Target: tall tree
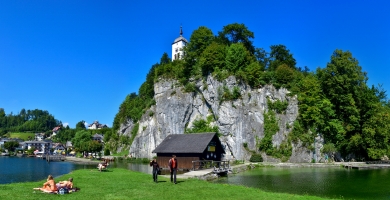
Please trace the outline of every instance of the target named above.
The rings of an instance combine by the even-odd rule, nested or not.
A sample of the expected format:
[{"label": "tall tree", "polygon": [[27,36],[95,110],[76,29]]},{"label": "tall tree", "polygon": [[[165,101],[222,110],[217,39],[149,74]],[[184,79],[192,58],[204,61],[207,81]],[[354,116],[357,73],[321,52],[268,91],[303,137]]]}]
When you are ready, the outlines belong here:
[{"label": "tall tree", "polygon": [[160,65],[162,65],[167,64],[171,62],[171,60],[166,52],[164,52],[160,60]]},{"label": "tall tree", "polygon": [[218,41],[229,46],[232,44],[237,43],[242,43],[245,47],[252,55],[255,53],[255,49],[252,43],[252,39],[254,39],[254,33],[247,28],[244,24],[233,23],[226,26],[224,26],[222,31],[218,32]]},{"label": "tall tree", "polygon": [[204,50],[201,57],[200,58],[199,64],[202,70],[202,74],[204,75],[208,75],[208,74],[213,72],[215,68],[217,68],[221,69],[225,68],[226,47],[226,46],[213,42]]},{"label": "tall tree", "polygon": [[285,64],[290,67],[294,69],[296,68],[296,61],[293,57],[293,56],[287,48],[283,45],[273,45],[269,48],[271,48],[269,69],[273,71],[277,69],[277,67],[283,64]]},{"label": "tall tree", "polygon": [[184,47],[184,58],[186,65],[184,69],[184,75],[188,78],[192,75],[192,71],[197,61],[200,57],[202,53],[212,42],[215,38],[212,31],[208,28],[203,26],[200,26],[197,30],[193,31],[193,32],[190,38],[190,42]]},{"label": "tall tree", "polygon": [[91,133],[86,130],[80,130],[76,132],[75,137],[71,140],[73,147],[75,147],[77,151],[88,151],[89,149],[89,144],[92,139],[91,138]]},{"label": "tall tree", "polygon": [[349,51],[344,52],[340,50],[335,50],[331,56],[331,60],[323,70],[317,68],[317,74],[320,81],[322,90],[327,98],[329,99],[333,106],[337,120],[342,122],[342,126],[338,126],[335,130],[335,136],[331,137],[334,141],[333,143],[343,152],[348,152],[348,148],[350,140],[354,135],[361,134],[361,118],[362,96],[361,92],[366,90],[366,82],[367,80],[366,73],[362,72],[362,68],[359,66],[358,62]]},{"label": "tall tree", "polygon": [[86,129],[85,122],[83,119],[82,121],[80,121],[76,124],[76,128],[77,130],[82,129]]},{"label": "tall tree", "polygon": [[7,126],[6,128],[7,123],[6,120],[7,120],[5,112],[3,108],[0,108],[0,136],[6,133],[7,131]]},{"label": "tall tree", "polygon": [[268,68],[269,66],[270,57],[269,59],[269,53],[268,53],[262,48],[256,48],[255,51],[255,55],[256,59],[263,68]]},{"label": "tall tree", "polygon": [[206,27],[202,26],[200,26],[197,30],[193,31],[193,32],[190,38],[190,42],[186,45],[184,49],[185,53],[185,56],[187,56],[186,60],[190,59],[194,59],[198,58],[206,47],[211,44],[215,37],[210,29]]},{"label": "tall tree", "polygon": [[231,45],[230,45],[227,51],[226,60],[226,68],[230,71],[234,73],[238,71],[238,70],[242,70],[252,62],[254,61],[254,59],[244,46],[242,43],[235,43]]},{"label": "tall tree", "polygon": [[14,151],[16,147],[17,148],[19,145],[20,144],[16,141],[9,141],[4,143],[4,148],[10,151]]}]

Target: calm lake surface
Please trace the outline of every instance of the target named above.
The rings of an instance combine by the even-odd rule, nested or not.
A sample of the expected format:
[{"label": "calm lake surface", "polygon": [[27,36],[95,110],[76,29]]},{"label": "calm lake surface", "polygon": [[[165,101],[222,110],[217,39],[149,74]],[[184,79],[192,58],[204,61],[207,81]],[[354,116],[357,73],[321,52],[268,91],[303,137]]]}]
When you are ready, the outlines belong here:
[{"label": "calm lake surface", "polygon": [[235,175],[229,175],[228,177],[218,179],[215,183],[235,184],[258,188],[265,191],[283,193],[298,194],[302,195],[306,194],[323,197],[346,199],[390,199],[390,169],[360,170],[337,168],[287,168],[269,167],[245,171]]},{"label": "calm lake surface", "polygon": [[[0,184],[14,183],[21,182],[28,182],[35,181],[46,180],[48,175],[51,174],[55,177],[70,173],[72,171],[79,169],[96,169],[97,164],[80,164],[76,163],[59,161],[55,162],[46,162],[46,160],[40,158],[28,157],[16,157],[0,156]],[[122,168],[152,174],[152,170],[149,165],[134,163],[120,162],[110,163],[109,168]]]}]

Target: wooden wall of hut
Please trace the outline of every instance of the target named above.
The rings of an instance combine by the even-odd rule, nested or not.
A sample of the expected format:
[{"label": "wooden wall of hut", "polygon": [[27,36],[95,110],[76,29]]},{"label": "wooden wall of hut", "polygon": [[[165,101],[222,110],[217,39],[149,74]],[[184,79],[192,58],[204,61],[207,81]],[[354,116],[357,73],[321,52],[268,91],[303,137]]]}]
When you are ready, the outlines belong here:
[{"label": "wooden wall of hut", "polygon": [[[193,166],[192,161],[197,160],[199,160],[199,154],[193,154],[179,153],[177,154],[176,155],[175,153],[178,164],[178,168],[180,169],[187,170],[191,170],[192,166]],[[169,159],[173,158],[172,157],[172,154],[166,154],[158,153],[157,156],[157,161],[160,167],[163,168],[169,168],[168,163],[169,165]]]}]

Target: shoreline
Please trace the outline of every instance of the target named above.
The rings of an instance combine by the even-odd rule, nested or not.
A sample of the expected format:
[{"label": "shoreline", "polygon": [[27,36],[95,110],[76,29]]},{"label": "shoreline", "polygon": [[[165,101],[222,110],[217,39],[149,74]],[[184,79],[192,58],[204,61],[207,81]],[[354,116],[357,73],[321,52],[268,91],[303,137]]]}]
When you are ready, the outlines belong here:
[{"label": "shoreline", "polygon": [[73,163],[86,164],[97,164],[101,161],[97,160],[93,160],[85,158],[68,157],[67,157],[66,158],[64,161],[73,162]]},{"label": "shoreline", "polygon": [[[343,167],[351,165],[358,166],[366,165],[365,162],[344,162],[322,163],[287,163],[265,162],[248,162],[244,163],[230,166],[230,169],[227,175],[232,174],[232,175],[240,173],[249,170],[262,167],[269,167],[290,168],[326,168]],[[213,169],[205,169],[203,170],[191,171],[181,174],[177,174],[177,178],[186,179],[190,178],[194,178],[202,180],[207,180],[207,181],[216,179],[220,178],[218,174],[214,173]],[[163,174],[163,177],[169,178],[170,175]]]}]

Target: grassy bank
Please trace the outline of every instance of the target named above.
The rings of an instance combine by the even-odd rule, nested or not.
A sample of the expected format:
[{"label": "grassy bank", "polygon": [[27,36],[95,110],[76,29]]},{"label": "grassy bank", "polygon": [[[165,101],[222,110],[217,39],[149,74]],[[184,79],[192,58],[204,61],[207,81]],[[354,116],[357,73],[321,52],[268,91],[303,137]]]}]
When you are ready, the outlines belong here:
[{"label": "grassy bank", "polygon": [[4,136],[10,138],[19,138],[24,140],[27,141],[35,138],[35,133],[26,133],[16,132],[18,133],[14,132],[16,133],[8,133]]},{"label": "grassy bank", "polygon": [[38,191],[34,192],[32,188],[41,186],[44,181],[8,184],[0,184],[0,199],[4,200],[9,199],[21,199],[25,200],[30,199],[91,199],[95,200],[102,199],[203,199],[290,199],[323,199],[318,197],[265,192],[255,188],[223,184],[216,184],[194,179],[178,180],[178,184],[175,185],[170,183],[169,179],[160,176],[157,184],[152,181],[151,175],[127,170],[114,168],[106,172],[99,172],[96,170],[77,170],[69,174],[55,178],[56,182],[73,176],[75,186],[82,189],[77,192],[64,195],[45,194]]}]

